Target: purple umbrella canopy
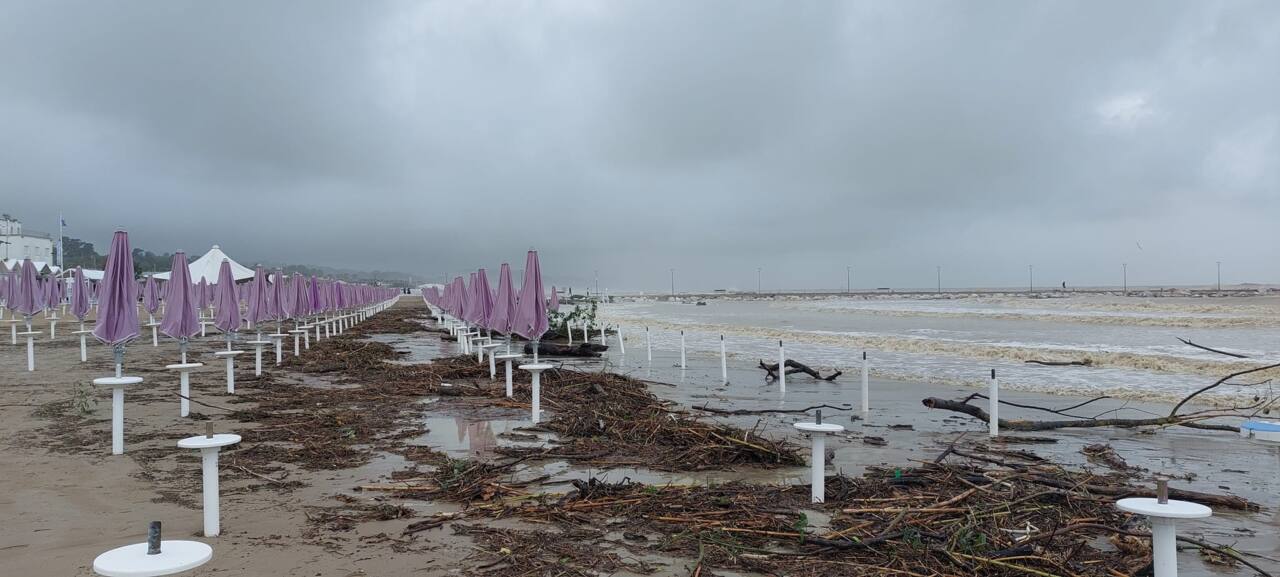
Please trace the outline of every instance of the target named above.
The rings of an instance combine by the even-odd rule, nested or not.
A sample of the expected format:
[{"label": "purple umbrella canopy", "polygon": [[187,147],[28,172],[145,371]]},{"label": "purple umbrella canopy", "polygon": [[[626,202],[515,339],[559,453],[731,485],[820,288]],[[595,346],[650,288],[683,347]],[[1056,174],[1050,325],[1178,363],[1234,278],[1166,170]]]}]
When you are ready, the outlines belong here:
[{"label": "purple umbrella canopy", "polygon": [[195,301],[198,309],[202,309],[208,307],[210,300],[210,295],[209,286],[205,278],[202,276],[195,288]]},{"label": "purple umbrella canopy", "polygon": [[497,289],[497,296],[489,320],[488,328],[506,334],[511,332],[511,322],[514,317],[515,309],[515,294],[512,282],[510,268],[506,262],[501,265]]},{"label": "purple umbrella canopy", "polygon": [[281,270],[278,270],[270,276],[271,282],[268,301],[268,308],[267,319],[281,321],[285,319],[284,308],[285,291],[284,290],[284,278]]},{"label": "purple umbrella canopy", "polygon": [[283,318],[288,319],[296,319],[296,296],[294,283],[292,278],[285,276],[281,282],[283,286],[282,290],[283,294],[283,299],[281,303],[281,313]]},{"label": "purple umbrella canopy", "polygon": [[558,312],[560,304],[559,300],[558,293],[554,284],[551,288],[551,294],[550,301],[547,309],[553,312]]},{"label": "purple umbrella canopy", "polygon": [[239,308],[234,279],[228,259],[224,259],[220,267],[215,300],[216,312],[214,324],[221,331],[228,334],[229,341],[230,335],[239,329],[242,319]]},{"label": "purple umbrella canopy", "polygon": [[493,293],[484,268],[480,268],[477,272],[475,282],[476,287],[477,309],[477,325],[488,328],[489,317],[493,314],[494,302]]},{"label": "purple umbrella canopy", "polygon": [[38,279],[34,265],[29,258],[24,260],[20,268],[18,280],[18,285],[13,298],[13,304],[9,307],[19,314],[26,316],[33,316],[44,309],[44,300],[39,290]]},{"label": "purple umbrella canopy", "polygon": [[524,277],[520,291],[519,301],[512,326],[513,332],[530,340],[536,341],[545,333],[549,326],[549,322],[547,314],[538,258],[536,251],[528,251]]},{"label": "purple umbrella canopy", "polygon": [[255,267],[255,274],[248,287],[247,319],[251,327],[257,327],[262,321],[267,320],[269,288],[266,279],[266,273],[261,265]]},{"label": "purple umbrella canopy", "polygon": [[121,230],[114,233],[99,292],[99,307],[98,320],[92,333],[99,341],[112,346],[121,345],[139,336],[140,330],[134,279],[134,265],[129,245],[127,232]]},{"label": "purple umbrella canopy", "polygon": [[90,310],[89,296],[87,283],[83,271],[81,267],[77,267],[74,272],[71,303],[71,313],[82,323]]},{"label": "purple umbrella canopy", "polygon": [[142,293],[143,305],[146,311],[153,316],[158,309],[160,301],[160,295],[153,275],[149,274],[143,286]]},{"label": "purple umbrella canopy", "polygon": [[179,251],[173,254],[168,292],[165,297],[166,312],[159,328],[160,332],[174,339],[183,340],[199,334],[201,327],[199,323],[189,270],[184,251]]},{"label": "purple umbrella canopy", "polygon": [[299,320],[304,318],[310,314],[310,296],[305,279],[300,273],[294,272],[292,279],[293,296],[291,300],[292,304],[292,318]]},{"label": "purple umbrella canopy", "polygon": [[315,276],[311,276],[309,284],[309,297],[310,309],[308,314],[314,315],[323,312],[323,304],[320,296],[319,281]]},{"label": "purple umbrella canopy", "polygon": [[61,299],[59,292],[59,284],[58,279],[51,277],[44,281],[43,285],[45,302],[45,308],[51,310],[55,309],[59,306]]}]

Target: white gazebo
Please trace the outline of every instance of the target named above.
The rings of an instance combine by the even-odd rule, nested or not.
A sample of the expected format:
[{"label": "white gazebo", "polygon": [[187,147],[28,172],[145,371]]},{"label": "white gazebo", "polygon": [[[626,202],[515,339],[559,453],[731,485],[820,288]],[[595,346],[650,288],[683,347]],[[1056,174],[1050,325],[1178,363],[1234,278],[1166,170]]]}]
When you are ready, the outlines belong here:
[{"label": "white gazebo", "polygon": [[[202,277],[210,283],[216,283],[218,279],[220,266],[224,259],[229,260],[233,277],[237,281],[249,279],[254,276],[254,271],[238,263],[225,254],[217,245],[213,245],[211,249],[205,254],[189,264],[189,269],[192,283],[198,283]],[[169,280],[170,272],[164,272],[153,275],[158,280]]]}]

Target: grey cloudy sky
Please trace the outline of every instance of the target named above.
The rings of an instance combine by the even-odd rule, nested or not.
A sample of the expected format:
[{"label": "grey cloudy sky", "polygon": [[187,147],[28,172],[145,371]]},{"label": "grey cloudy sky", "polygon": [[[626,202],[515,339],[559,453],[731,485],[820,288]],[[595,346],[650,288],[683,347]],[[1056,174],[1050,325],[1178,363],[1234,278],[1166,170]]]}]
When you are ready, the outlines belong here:
[{"label": "grey cloudy sky", "polygon": [[73,235],[104,246],[113,227],[126,226],[136,247],[197,252],[216,241],[237,258],[440,274],[519,260],[530,246],[539,248],[547,282],[584,286],[599,269],[602,286],[665,290],[673,266],[681,288],[752,287],[762,266],[765,287],[841,287],[852,264],[855,286],[932,286],[938,264],[948,286],[1023,285],[1031,262],[1043,283],[1118,284],[1123,261],[1134,283],[1207,283],[1221,259],[1225,281],[1280,281],[1280,3],[1266,1],[998,2],[549,1],[545,2],[1,1],[0,6],[0,208],[48,231],[64,211]]}]

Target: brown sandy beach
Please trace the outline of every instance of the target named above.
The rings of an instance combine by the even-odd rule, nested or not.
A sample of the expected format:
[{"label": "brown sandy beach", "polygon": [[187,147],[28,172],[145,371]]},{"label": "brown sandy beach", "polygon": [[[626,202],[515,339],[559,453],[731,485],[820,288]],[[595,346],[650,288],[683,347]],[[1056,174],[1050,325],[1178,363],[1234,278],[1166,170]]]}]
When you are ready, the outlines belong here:
[{"label": "brown sandy beach", "polygon": [[[452,345],[432,334],[374,317],[364,334],[302,356],[253,379],[251,354],[238,362],[237,395],[225,393],[221,361],[208,354],[224,346],[215,334],[192,345],[192,359],[207,364],[193,379],[194,419],[178,417],[177,378],[162,367],[177,360],[176,345],[163,339],[157,349],[144,337],[127,348],[125,372],[147,380],[126,394],[126,454],[110,456],[110,397],[96,390],[97,410],[83,419],[70,406],[75,384],[110,373],[109,350],[91,343],[90,362],[79,364],[76,341],[60,332],[57,342],[37,342],[37,372],[25,372],[23,348],[5,345],[0,356],[0,429],[4,442],[0,453],[0,567],[6,575],[89,575],[92,557],[115,546],[142,540],[149,520],[163,520],[166,538],[194,538],[214,545],[214,559],[192,575],[406,575],[481,574],[501,567],[502,540],[484,529],[548,530],[548,524],[482,514],[451,520],[464,506],[448,498],[394,498],[400,492],[377,487],[440,481],[435,471],[469,457],[485,463],[528,452],[547,438],[548,431],[527,428],[527,403],[435,391],[422,405],[359,396],[362,376],[379,370],[339,363],[337,358],[385,345],[408,353],[398,361],[408,367],[453,353]],[[1097,467],[1079,452],[1085,446],[1107,442],[1132,466],[1182,475],[1175,487],[1241,497],[1262,505],[1261,512],[1223,511],[1208,521],[1187,524],[1184,533],[1267,557],[1250,560],[1274,573],[1280,545],[1275,538],[1280,452],[1219,433],[1173,429],[1158,432],[1102,429],[1048,433],[1057,444],[1010,445],[1074,467]],[[918,402],[926,396],[957,397],[970,390],[877,380],[874,409],[867,422],[850,420],[850,412],[832,411],[827,417],[849,429],[833,441],[833,469],[855,477],[876,466],[907,468],[932,460],[959,438],[982,438],[986,426],[966,418],[925,410]],[[758,483],[806,484],[804,463],[783,462],[768,466],[746,461],[728,470],[664,467],[639,452],[632,458],[615,454],[588,460],[533,458],[481,489],[514,497],[547,492],[554,501],[591,476],[617,483],[625,478],[654,485],[707,485],[742,480]],[[734,366],[731,381],[751,384],[722,388],[712,361],[695,357],[686,375],[670,368],[670,358],[660,355],[651,367],[609,352],[609,369],[658,382],[648,390],[681,406],[705,405],[746,409],[796,408],[849,402],[857,386],[796,380],[785,400],[769,392],[756,369]],[[199,460],[175,445],[178,439],[204,432],[207,421],[218,431],[240,433],[245,440],[222,461],[222,535],[211,540],[200,537]],[[588,538],[559,525],[567,541],[590,542],[621,560],[595,566],[595,573],[691,574],[700,568],[695,558],[627,547],[626,527]],[[301,385],[321,403],[326,394],[353,404],[351,413],[335,412],[330,443],[300,444],[279,440],[321,438],[289,417],[300,409],[253,413],[260,408],[285,407],[274,385]],[[727,416],[716,420],[803,448],[808,444],[790,428],[801,414]],[[1181,557],[1183,574],[1206,575],[1223,571],[1186,552]],[[1005,400],[1063,406],[1072,398],[1018,393]],[[454,387],[486,386],[471,369],[449,369]],[[404,299],[393,311],[412,316],[424,310],[415,299]],[[599,361],[568,361],[583,371],[599,370]],[[819,512],[808,510],[814,528],[829,522]],[[439,527],[405,533],[407,527],[426,521]],[[487,496],[472,503],[472,511],[494,506]],[[347,434],[371,442],[347,446],[340,436]],[[789,503],[793,492],[784,490],[776,498]],[[1005,417],[1029,416],[1009,409]]]}]

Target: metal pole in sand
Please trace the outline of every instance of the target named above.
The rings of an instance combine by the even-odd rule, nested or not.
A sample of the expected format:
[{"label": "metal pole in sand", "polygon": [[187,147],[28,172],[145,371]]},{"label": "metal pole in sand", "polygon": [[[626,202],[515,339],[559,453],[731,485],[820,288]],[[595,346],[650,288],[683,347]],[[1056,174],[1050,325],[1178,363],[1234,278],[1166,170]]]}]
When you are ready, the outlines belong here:
[{"label": "metal pole in sand", "polygon": [[681,349],[680,347],[681,361],[680,368],[684,371],[687,367],[685,335],[682,329],[680,333],[681,337]]},{"label": "metal pole in sand", "polygon": [[999,425],[998,423],[999,419],[998,415],[999,407],[999,383],[995,369],[991,369],[991,373],[989,387],[989,436],[993,438],[998,436]]},{"label": "metal pole in sand", "polygon": [[721,345],[720,349],[721,357],[722,385],[728,385],[727,364],[726,345],[723,333],[720,337]]},{"label": "metal pole in sand", "polygon": [[198,567],[209,561],[212,556],[212,548],[207,544],[195,541],[161,541],[161,522],[152,520],[147,542],[123,546],[100,554],[93,560],[93,569],[96,574],[106,576],[137,575],[160,576],[184,572]]},{"label": "metal pole in sand", "polygon": [[645,329],[646,341],[647,357],[647,361],[652,365],[652,349],[651,334],[649,329],[646,325]]},{"label": "metal pole in sand", "polygon": [[778,377],[780,388],[780,392],[785,393],[786,387],[786,382],[785,351],[782,340],[779,340],[779,354]]},{"label": "metal pole in sand", "polygon": [[869,415],[869,359],[866,351],[863,351],[862,356],[861,383],[861,404],[864,421]]}]

